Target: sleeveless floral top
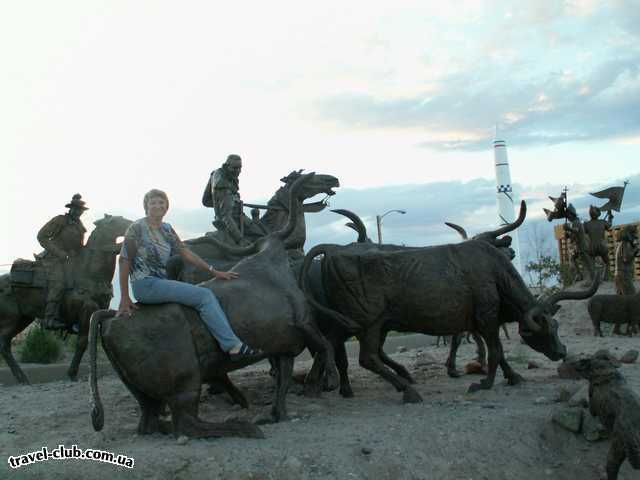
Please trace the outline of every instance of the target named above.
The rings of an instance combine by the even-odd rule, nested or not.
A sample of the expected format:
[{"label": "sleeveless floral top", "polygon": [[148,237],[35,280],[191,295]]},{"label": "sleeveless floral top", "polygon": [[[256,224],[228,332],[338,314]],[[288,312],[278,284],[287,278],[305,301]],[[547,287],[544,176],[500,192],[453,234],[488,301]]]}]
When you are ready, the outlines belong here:
[{"label": "sleeveless floral top", "polygon": [[120,255],[130,261],[130,278],[135,281],[149,276],[163,279],[167,278],[166,266],[170,257],[177,254],[183,249],[184,245],[170,224],[163,222],[158,230],[151,228],[145,218],[136,221],[128,227],[123,244]]}]

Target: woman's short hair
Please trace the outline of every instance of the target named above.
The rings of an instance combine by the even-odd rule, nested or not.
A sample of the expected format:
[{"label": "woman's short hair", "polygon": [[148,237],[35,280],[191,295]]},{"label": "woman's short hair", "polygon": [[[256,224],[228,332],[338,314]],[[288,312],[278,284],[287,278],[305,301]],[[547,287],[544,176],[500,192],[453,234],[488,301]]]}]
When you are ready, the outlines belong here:
[{"label": "woman's short hair", "polygon": [[169,206],[169,200],[167,195],[164,191],[157,189],[152,189],[146,193],[143,200],[143,205],[145,213],[148,213],[148,205],[152,198],[157,197],[164,199],[166,203],[168,210]]}]

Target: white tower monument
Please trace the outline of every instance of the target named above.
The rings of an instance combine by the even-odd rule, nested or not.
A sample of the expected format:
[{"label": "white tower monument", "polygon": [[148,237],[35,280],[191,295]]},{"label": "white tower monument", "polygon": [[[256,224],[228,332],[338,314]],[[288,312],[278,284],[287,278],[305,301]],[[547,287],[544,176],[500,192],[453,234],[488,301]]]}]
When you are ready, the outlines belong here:
[{"label": "white tower monument", "polygon": [[[514,210],[515,204],[515,200],[512,189],[509,165],[506,144],[505,140],[498,140],[497,129],[496,127],[496,140],[494,140],[494,153],[497,195],[498,211],[499,220],[501,225],[514,222],[515,218]],[[515,252],[515,257],[513,263],[517,270],[522,272],[521,268],[519,242],[517,229],[509,233],[512,238],[512,243],[511,247]]]}]

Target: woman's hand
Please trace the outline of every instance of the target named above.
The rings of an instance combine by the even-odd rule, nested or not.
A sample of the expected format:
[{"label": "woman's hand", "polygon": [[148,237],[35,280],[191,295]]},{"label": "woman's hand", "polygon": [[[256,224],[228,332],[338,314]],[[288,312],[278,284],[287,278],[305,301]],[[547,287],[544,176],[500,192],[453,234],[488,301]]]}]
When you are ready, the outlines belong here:
[{"label": "woman's hand", "polygon": [[121,299],[117,314],[117,316],[131,316],[132,311],[138,308],[138,306],[134,304],[128,296],[122,296]]},{"label": "woman's hand", "polygon": [[212,269],[212,273],[213,273],[215,278],[218,279],[229,280],[233,279],[238,278],[239,274],[237,272],[227,271],[225,272]]}]

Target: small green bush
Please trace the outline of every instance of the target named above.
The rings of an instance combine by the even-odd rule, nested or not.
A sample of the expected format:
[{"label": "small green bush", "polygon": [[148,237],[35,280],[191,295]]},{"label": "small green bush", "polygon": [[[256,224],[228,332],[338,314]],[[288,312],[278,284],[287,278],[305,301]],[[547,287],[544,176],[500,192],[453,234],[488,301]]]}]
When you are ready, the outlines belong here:
[{"label": "small green bush", "polygon": [[51,332],[45,330],[36,325],[29,330],[22,343],[19,353],[19,361],[25,363],[53,363],[62,357],[62,348],[61,341]]}]

